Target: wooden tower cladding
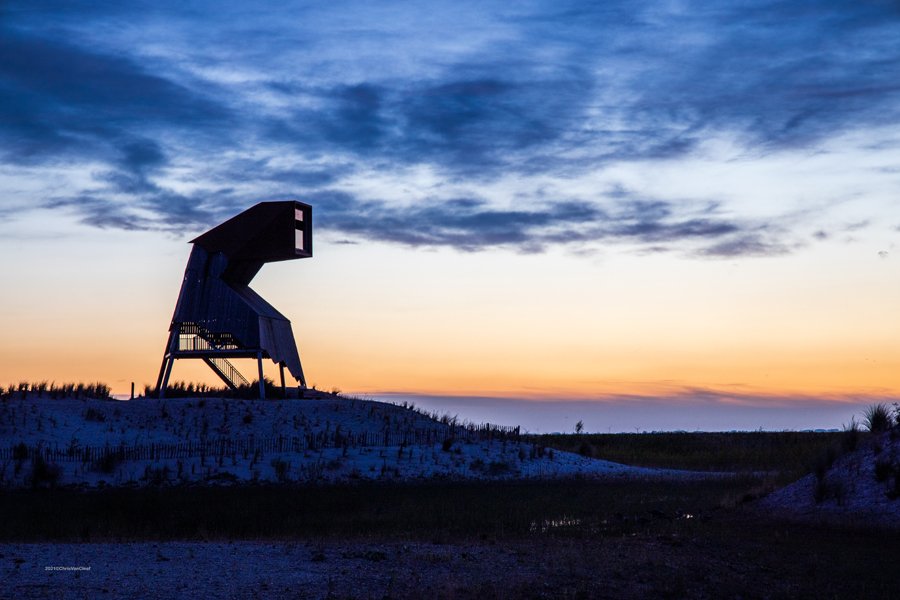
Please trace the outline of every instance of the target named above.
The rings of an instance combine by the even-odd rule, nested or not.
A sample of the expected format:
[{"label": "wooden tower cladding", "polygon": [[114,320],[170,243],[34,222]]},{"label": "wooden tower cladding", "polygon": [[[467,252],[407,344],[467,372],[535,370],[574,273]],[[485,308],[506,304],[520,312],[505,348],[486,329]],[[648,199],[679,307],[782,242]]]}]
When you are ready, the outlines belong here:
[{"label": "wooden tower cladding", "polygon": [[312,257],[312,206],[297,201],[261,202],[190,241],[193,245],[169,330],[169,336],[157,382],[160,398],[164,397],[174,361],[178,359],[201,359],[232,389],[250,383],[229,360],[235,358],[256,358],[258,366],[260,396],[265,397],[262,364],[263,359],[271,359],[280,366],[281,386],[285,389],[285,367],[303,389],[306,383],[290,321],[249,287],[249,283],[265,263]]}]

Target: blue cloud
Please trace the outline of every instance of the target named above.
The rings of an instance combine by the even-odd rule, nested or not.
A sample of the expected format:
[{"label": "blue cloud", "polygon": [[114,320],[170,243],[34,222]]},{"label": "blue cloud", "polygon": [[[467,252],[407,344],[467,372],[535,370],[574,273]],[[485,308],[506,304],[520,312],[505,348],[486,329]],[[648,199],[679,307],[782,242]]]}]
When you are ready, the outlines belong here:
[{"label": "blue cloud", "polygon": [[550,246],[565,246],[576,248],[598,244],[623,244],[666,251],[669,245],[689,255],[710,257],[761,256],[782,254],[789,250],[781,240],[784,232],[765,224],[720,215],[717,203],[708,203],[701,208],[699,217],[683,208],[682,204],[657,200],[622,200],[623,190],[619,188],[617,201],[605,209],[601,203],[561,200],[541,206],[511,210],[494,208],[484,199],[471,197],[398,208],[383,201],[360,201],[346,193],[323,191],[309,198],[319,206],[319,225],[329,230],[364,239],[392,242],[413,247],[449,246],[462,251],[475,251],[495,247],[515,248],[527,252],[539,252]]},{"label": "blue cloud", "polygon": [[[0,165],[51,168],[61,162],[90,165],[93,183],[64,196],[49,188],[37,205],[64,204],[94,226],[182,231],[200,229],[229,212],[265,198],[294,196],[322,200],[320,226],[346,236],[377,239],[414,246],[448,245],[466,251],[502,246],[531,252],[555,245],[574,247],[618,243],[700,257],[758,256],[789,252],[799,244],[776,219],[739,218],[722,203],[702,211],[703,199],[646,199],[636,190],[565,193],[568,179],[623,164],[646,164],[693,156],[707,139],[727,139],[754,156],[793,147],[812,151],[845,132],[877,129],[900,118],[900,13],[895,2],[781,1],[689,3],[622,2],[478,3],[462,10],[457,3],[430,3],[427,10],[403,4],[378,7],[356,1],[316,7],[286,3],[278,10],[247,12],[244,3],[220,2],[150,12],[140,5],[6,2],[0,32]],[[447,186],[443,195],[427,192],[413,202],[401,194],[348,192],[346,183],[368,172],[401,173],[424,166]],[[537,189],[516,208],[467,191],[506,178],[550,177],[562,192],[548,195]],[[167,179],[175,167],[203,184],[183,193]]]},{"label": "blue cloud", "polygon": [[159,164],[164,163],[164,152],[158,143],[146,137],[184,127],[193,135],[208,128],[225,126],[226,110],[213,100],[194,93],[181,84],[155,74],[135,60],[98,52],[47,37],[23,35],[6,29],[0,36],[0,115],[0,134],[3,140],[2,156],[5,163],[52,161],[64,156],[70,160],[102,158],[114,162],[150,161]]}]

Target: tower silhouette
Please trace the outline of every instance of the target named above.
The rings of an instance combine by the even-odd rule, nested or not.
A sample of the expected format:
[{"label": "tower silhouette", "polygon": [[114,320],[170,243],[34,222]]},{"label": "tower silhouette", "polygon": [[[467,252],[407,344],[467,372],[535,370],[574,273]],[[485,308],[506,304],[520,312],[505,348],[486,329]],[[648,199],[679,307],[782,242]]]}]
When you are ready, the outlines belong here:
[{"label": "tower silhouette", "polygon": [[201,359],[232,389],[250,383],[228,359],[256,358],[258,366],[260,397],[264,398],[263,359],[271,359],[280,366],[281,390],[285,391],[285,367],[303,390],[306,384],[298,351],[289,320],[248,286],[265,263],[312,257],[312,206],[296,201],[261,202],[190,241],[193,245],[169,330],[169,335],[157,381],[160,399],[164,397],[174,362],[178,359]]}]

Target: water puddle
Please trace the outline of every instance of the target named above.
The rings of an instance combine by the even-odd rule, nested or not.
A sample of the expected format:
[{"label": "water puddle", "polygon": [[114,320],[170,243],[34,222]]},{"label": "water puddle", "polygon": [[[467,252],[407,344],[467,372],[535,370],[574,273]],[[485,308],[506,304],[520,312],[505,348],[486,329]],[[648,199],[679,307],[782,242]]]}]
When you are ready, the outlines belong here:
[{"label": "water puddle", "polygon": [[533,533],[546,533],[548,532],[566,528],[573,528],[581,526],[583,520],[579,518],[571,518],[563,516],[555,519],[546,519],[539,522],[532,522],[529,529]]}]

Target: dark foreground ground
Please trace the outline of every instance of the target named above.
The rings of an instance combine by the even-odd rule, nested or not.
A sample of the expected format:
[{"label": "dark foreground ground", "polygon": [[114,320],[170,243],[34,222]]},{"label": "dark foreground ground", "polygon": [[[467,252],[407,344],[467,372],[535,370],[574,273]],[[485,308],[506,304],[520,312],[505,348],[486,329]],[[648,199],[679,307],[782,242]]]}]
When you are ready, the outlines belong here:
[{"label": "dark foreground ground", "polygon": [[[857,433],[755,433],[541,436],[534,443],[607,459],[648,466],[734,472],[736,476],[686,480],[589,480],[475,483],[437,482],[402,485],[361,484],[324,487],[187,487],[82,491],[59,489],[0,492],[0,598],[236,597],[241,598],[884,598],[900,598],[900,532],[880,530],[870,522],[797,523],[755,508],[755,497],[806,474],[822,456],[855,445]],[[46,567],[79,567],[85,570],[50,570]]]},{"label": "dark foreground ground", "polygon": [[[875,536],[786,528],[747,531],[745,523],[719,529],[716,533],[642,533],[620,537],[547,536],[446,542],[357,540],[334,540],[138,543],[1,545],[4,597],[18,598],[188,597],[397,598],[896,598],[900,588],[896,581],[897,543]],[[47,572],[45,566],[90,566],[90,572]]]},{"label": "dark foreground ground", "polygon": [[[571,481],[485,484],[435,483],[401,486],[183,488],[96,491],[44,490],[0,494],[0,598],[208,597],[369,598],[895,598],[900,597],[900,533],[869,528],[865,522],[836,525],[790,523],[753,509],[752,497],[771,484],[757,475],[694,481]],[[45,567],[91,567],[87,570],[55,571]]]}]

